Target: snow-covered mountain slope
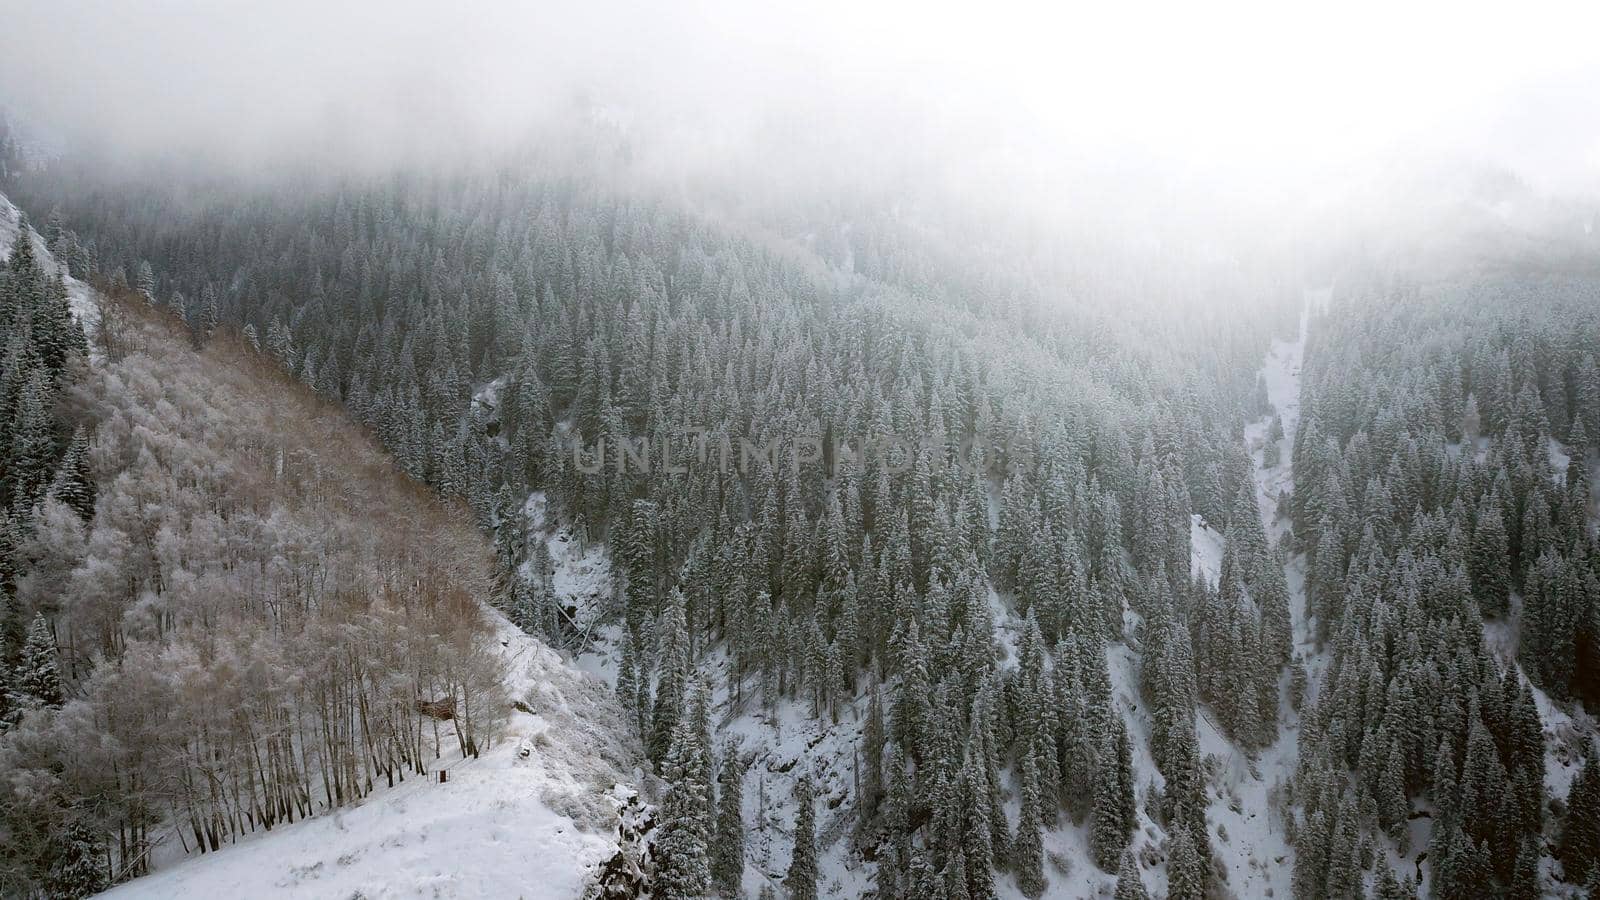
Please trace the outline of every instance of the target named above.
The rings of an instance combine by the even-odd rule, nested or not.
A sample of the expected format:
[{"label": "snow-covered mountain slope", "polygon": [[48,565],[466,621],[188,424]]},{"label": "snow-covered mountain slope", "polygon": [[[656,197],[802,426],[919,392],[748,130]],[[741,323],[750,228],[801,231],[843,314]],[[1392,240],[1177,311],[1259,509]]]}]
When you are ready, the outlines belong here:
[{"label": "snow-covered mountain slope", "polygon": [[[29,232],[34,243],[35,251],[44,269],[63,278],[71,307],[87,330],[91,330],[99,315],[99,306],[92,287],[72,276],[65,266],[56,260],[40,234],[30,226]],[[8,257],[20,229],[21,214],[18,208],[0,193],[0,250],[0,258]]]},{"label": "snow-covered mountain slope", "polygon": [[[489,609],[499,653],[506,662],[506,689],[515,706],[495,744],[477,759],[441,758],[428,778],[414,777],[391,788],[379,788],[361,803],[250,835],[213,853],[186,856],[173,830],[165,828],[151,856],[152,874],[123,883],[102,895],[119,898],[223,897],[236,898],[297,897],[516,897],[531,900],[571,900],[582,896],[596,867],[615,853],[616,808],[613,787],[638,783],[640,751],[605,681],[578,670],[556,652]],[[91,332],[102,307],[94,289],[63,271],[37,233],[29,230],[43,267],[63,276],[73,309]],[[0,261],[19,235],[19,211],[0,194]],[[446,746],[455,740],[448,720],[439,735]]]},{"label": "snow-covered mountain slope", "polygon": [[[1295,852],[1283,838],[1282,821],[1289,812],[1277,790],[1295,776],[1298,759],[1299,715],[1285,702],[1280,705],[1278,741],[1258,754],[1245,779],[1235,779],[1235,803],[1224,804],[1214,799],[1207,815],[1211,827],[1226,826],[1233,837],[1241,833],[1234,822],[1261,807],[1270,811],[1265,832],[1257,825],[1247,833],[1271,858],[1272,865],[1256,871],[1240,871],[1239,854],[1229,853],[1228,840],[1216,840],[1217,857],[1229,870],[1228,886],[1236,896],[1290,896]],[[1297,340],[1274,342],[1262,371],[1271,405],[1284,426],[1276,467],[1264,467],[1271,416],[1245,427],[1245,441],[1254,461],[1258,504],[1268,536],[1275,541],[1285,539],[1291,527],[1286,512],[1279,516],[1279,501],[1294,488],[1294,440],[1300,424],[1300,372],[1310,317],[1328,306],[1330,290],[1308,291]],[[1565,707],[1552,702],[1544,691],[1528,682],[1538,707],[1546,750],[1546,789],[1552,798],[1565,797],[1582,763],[1583,749],[1600,731],[1594,718],[1577,705]],[[1297,553],[1286,560],[1295,655],[1306,671],[1306,706],[1316,701],[1331,660],[1331,650],[1314,642],[1305,597],[1306,557]],[[1434,869],[1425,863],[1435,812],[1427,799],[1417,799],[1404,853],[1394,841],[1379,838],[1378,852],[1386,853],[1393,871],[1416,878],[1419,895],[1427,896]],[[1503,665],[1521,668],[1517,653],[1521,600],[1513,594],[1510,615],[1484,621],[1485,641]],[[1211,539],[1219,557],[1222,540],[1196,522],[1195,569],[1214,575],[1218,562],[1203,550]],[[1199,727],[1203,752],[1224,760],[1230,748],[1202,714]],[[1563,478],[1568,459],[1564,448],[1552,440],[1549,453],[1557,478]],[[1561,887],[1549,874],[1550,859],[1545,859],[1545,885]],[[1446,449],[1459,454],[1459,444]],[[1252,869],[1260,855],[1253,853]]]},{"label": "snow-covered mountain slope", "polygon": [[599,681],[574,670],[557,653],[496,616],[502,654],[509,664],[508,690],[525,708],[513,712],[501,741],[477,759],[442,762],[448,781],[414,778],[392,788],[379,790],[363,803],[255,835],[218,852],[173,863],[101,895],[122,900],[186,897],[280,897],[337,898],[480,897],[567,900],[581,896],[594,869],[616,851],[611,786],[634,779],[637,750],[626,737],[608,690]]},{"label": "snow-covered mountain slope", "polygon": [[[873,867],[852,853],[849,838],[854,824],[855,750],[866,726],[870,686],[865,684],[832,716],[814,716],[808,704],[787,700],[767,708],[754,690],[732,697],[724,687],[727,656],[718,650],[702,660],[702,672],[716,689],[713,697],[715,744],[731,741],[749,764],[744,791],[746,834],[745,892],[752,897],[768,884],[779,891],[787,868],[797,808],[794,796],[801,777],[809,774],[816,792],[819,896],[858,897],[873,884]],[[1288,700],[1288,673],[1283,676],[1279,740],[1255,755],[1244,752],[1216,728],[1203,705],[1198,720],[1199,741],[1209,776],[1207,817],[1218,861],[1227,873],[1222,890],[1235,897],[1290,896],[1294,853],[1286,835],[1284,793],[1298,762],[1298,717]],[[1129,727],[1140,820],[1129,849],[1143,860],[1146,885],[1157,897],[1165,891],[1165,833],[1146,813],[1145,794],[1165,784],[1150,752],[1151,719],[1139,689],[1140,648],[1123,641],[1107,648],[1113,695]],[[1308,324],[1304,317],[1295,339],[1275,342],[1262,365],[1270,402],[1286,428],[1278,465],[1264,469],[1262,451],[1271,416],[1247,427],[1244,440],[1254,459],[1258,500],[1268,535],[1275,541],[1287,536],[1288,522],[1277,517],[1280,492],[1293,486],[1292,436],[1298,421],[1300,368]],[[555,567],[555,588],[563,602],[585,612],[602,599],[611,579],[609,558],[602,547],[579,547],[569,533],[546,520],[543,495],[535,493],[525,508],[536,539],[545,541]],[[1087,828],[1064,819],[1043,835],[1050,897],[1110,897],[1116,879],[1093,864]],[[1312,648],[1304,601],[1305,559],[1297,554],[1285,564],[1297,653],[1305,657],[1313,684],[1326,662]],[[1221,564],[1225,538],[1196,515],[1192,525],[1191,568],[1215,584]],[[614,682],[618,663],[613,635],[602,626],[592,648],[578,659],[580,667]],[[991,592],[991,608],[1006,666],[1015,665],[1015,639],[1024,624],[1001,597]],[[994,884],[1001,898],[1023,898],[1013,878],[1002,875]],[[1307,313],[1327,302],[1328,290],[1307,292]],[[1005,807],[1014,827],[1020,807],[1014,787]],[[1126,635],[1132,641],[1138,616],[1130,612]]]}]

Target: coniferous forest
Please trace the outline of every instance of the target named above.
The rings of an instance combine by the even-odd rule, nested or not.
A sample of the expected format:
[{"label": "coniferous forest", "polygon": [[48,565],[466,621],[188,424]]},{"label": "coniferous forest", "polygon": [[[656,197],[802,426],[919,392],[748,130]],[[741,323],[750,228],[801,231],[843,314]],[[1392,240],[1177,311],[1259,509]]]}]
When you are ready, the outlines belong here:
[{"label": "coniferous forest", "polygon": [[756,897],[987,900],[994,898],[1579,898],[1600,895],[1600,440],[1600,252],[1592,201],[1552,200],[1498,168],[1427,189],[1465,193],[1423,223],[1310,214],[1255,231],[1240,217],[1212,230],[1162,206],[1089,199],[1069,216],[939,183],[787,173],[800,187],[747,172],[663,175],[658,138],[587,110],[558,132],[491,155],[336,169],[286,163],[246,174],[195,162],[119,160],[0,131],[0,898],[196,896],[244,884],[242,896]]}]

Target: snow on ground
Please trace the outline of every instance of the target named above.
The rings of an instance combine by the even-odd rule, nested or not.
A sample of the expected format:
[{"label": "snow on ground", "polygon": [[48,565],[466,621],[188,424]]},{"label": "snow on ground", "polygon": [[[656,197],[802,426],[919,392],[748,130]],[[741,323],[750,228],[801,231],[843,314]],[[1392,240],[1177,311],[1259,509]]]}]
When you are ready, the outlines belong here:
[{"label": "snow on ground", "polygon": [[[725,649],[716,647],[701,660],[700,673],[711,688],[714,740],[719,754],[730,741],[747,766],[744,790],[746,833],[745,895],[755,897],[766,884],[783,894],[782,881],[789,864],[798,805],[794,794],[802,776],[809,774],[814,785],[820,897],[858,897],[871,888],[874,866],[860,861],[851,851],[850,838],[855,825],[856,751],[866,727],[872,684],[864,675],[851,699],[819,714],[808,698],[786,698],[773,705],[764,704],[756,675],[750,675],[732,691],[727,688],[729,659]],[[557,595],[585,609],[603,610],[612,589],[609,559],[602,545],[580,546],[571,532],[548,525],[543,495],[533,495],[526,508],[537,539],[546,540],[554,564]],[[1051,897],[1108,896],[1116,880],[1093,865],[1084,826],[1073,825],[1063,816],[1059,826],[1043,835]],[[1140,717],[1134,654],[1126,646],[1111,649],[1112,679],[1135,737],[1134,750],[1140,794],[1161,781],[1149,754],[1148,722]],[[577,668],[611,682],[616,678],[617,625],[596,627],[594,644],[576,659]],[[1023,622],[992,589],[989,603],[996,622],[1001,666],[1014,665]],[[1141,836],[1135,843],[1160,844],[1159,829],[1144,816],[1141,803]],[[1002,874],[996,884],[1002,898],[1022,900],[1012,877]],[[1164,875],[1160,871],[1144,873],[1152,888],[1164,889]],[[1014,791],[1007,804],[1013,827],[1019,810]],[[891,697],[886,689],[880,695],[886,717]]]},{"label": "snow on ground", "polygon": [[[1197,726],[1200,749],[1207,766],[1210,803],[1207,812],[1217,858],[1228,871],[1228,889],[1237,897],[1292,897],[1291,882],[1295,850],[1286,837],[1284,795],[1298,768],[1299,715],[1289,701],[1289,674],[1285,671],[1280,680],[1278,720],[1279,730],[1275,742],[1251,757],[1229,741],[1214,724],[1205,705],[1200,708]],[[1297,553],[1285,566],[1294,632],[1294,652],[1305,659],[1308,674],[1307,703],[1315,694],[1327,662],[1325,654],[1314,653],[1304,610],[1305,558]]]},{"label": "snow on ground", "polygon": [[1228,871],[1227,887],[1238,897],[1291,896],[1293,852],[1285,833],[1283,793],[1297,766],[1297,721],[1281,726],[1277,742],[1261,751],[1254,760],[1241,752],[1219,732],[1203,707],[1197,727],[1200,748],[1209,770],[1207,818],[1217,858]]},{"label": "snow on ground", "polygon": [[1506,616],[1496,619],[1486,619],[1483,624],[1485,646],[1504,664],[1516,664],[1519,646],[1520,624],[1522,601],[1520,594],[1512,592]]},{"label": "snow on ground", "polygon": [[554,567],[553,585],[556,596],[577,606],[581,616],[603,612],[611,597],[612,585],[611,568],[604,544],[597,541],[586,542],[569,526],[557,526],[549,521],[546,496],[542,490],[529,495],[524,507],[530,531],[544,541]]},{"label": "snow on ground", "polygon": [[[588,646],[570,661],[574,667],[598,678],[608,686],[616,686],[618,658],[622,652],[622,628],[618,624],[601,622],[611,608],[612,594],[611,559],[600,541],[585,542],[572,526],[552,523],[544,491],[533,491],[521,510],[528,520],[529,540],[543,541],[556,572],[551,580],[561,606],[575,609],[579,629],[587,636]],[[534,564],[530,559],[523,564],[524,569]]]},{"label": "snow on ground", "polygon": [[[63,265],[58,263],[40,235],[29,226],[35,251],[46,273],[62,275],[66,287],[70,306],[74,314],[84,326],[86,332],[90,332],[99,319],[99,302],[93,288],[72,276]],[[0,193],[0,260],[8,259],[19,231],[21,211]]]},{"label": "snow on ground", "polygon": [[[570,661],[577,669],[597,677],[609,686],[614,686],[618,675],[621,632],[620,626],[600,621],[610,610],[613,594],[613,582],[609,557],[605,545],[599,542],[587,542],[569,525],[558,525],[551,521],[544,491],[535,491],[527,498],[523,510],[529,527],[530,539],[543,542],[553,565],[553,590],[561,605],[575,609],[579,629],[587,635],[588,647]],[[532,558],[523,564],[525,569],[533,563]]]},{"label": "snow on ground", "polygon": [[380,788],[359,804],[248,837],[213,854],[194,856],[102,894],[120,900],[163,900],[174,897],[267,897],[348,898],[499,897],[532,900],[577,900],[593,870],[615,852],[615,809],[607,792],[616,783],[636,782],[639,755],[606,686],[564,664],[558,654],[491,611],[500,650],[508,665],[507,692],[527,709],[512,712],[500,740],[477,759],[460,760],[446,753],[436,769],[449,772],[447,783],[416,775],[392,788]]},{"label": "snow on ground", "polygon": [[[715,648],[701,660],[700,673],[710,687],[714,745],[719,755],[730,740],[747,765],[744,793],[746,871],[744,885],[747,895],[754,896],[768,883],[782,895],[782,880],[789,864],[797,807],[795,791],[802,774],[810,773],[814,784],[820,896],[859,896],[871,886],[872,867],[852,860],[848,842],[854,823],[855,751],[866,725],[869,696],[864,678],[854,696],[830,714],[816,715],[807,699],[785,699],[772,706],[763,705],[757,677],[748,675],[741,689],[727,689],[729,658],[725,648]],[[559,526],[551,519],[543,492],[529,496],[525,509],[533,539],[544,541],[553,562],[555,595],[575,608],[580,622],[596,621],[610,611],[614,586],[609,555],[601,542],[585,542],[568,526]],[[618,667],[620,625],[598,624],[590,631],[591,643],[574,661],[576,668],[607,684],[614,684]],[[1004,622],[1002,600],[992,597],[997,619]],[[887,715],[888,694],[881,697]]]},{"label": "snow on ground", "polygon": [[[1113,700],[1128,726],[1139,819],[1139,826],[1129,848],[1139,855],[1141,845],[1160,845],[1164,839],[1160,828],[1151,821],[1147,813],[1146,795],[1153,789],[1165,789],[1165,780],[1156,767],[1151,751],[1151,719],[1143,710],[1139,686],[1140,657],[1126,644],[1114,644],[1107,648],[1107,660]],[[1164,869],[1146,869],[1143,873],[1146,885],[1153,891],[1153,896],[1162,896],[1166,890],[1166,875]],[[1078,857],[1086,868],[1098,872],[1089,861],[1092,857],[1085,848]],[[1125,614],[1125,626],[1137,618],[1135,614],[1128,610]],[[1107,875],[1105,884],[1114,886],[1115,878]],[[1087,848],[1087,842],[1080,837],[1080,842]]]},{"label": "snow on ground", "polygon": [[1275,340],[1270,348],[1262,370],[1270,404],[1283,424],[1284,436],[1280,441],[1280,464],[1269,471],[1263,467],[1264,451],[1271,424],[1270,415],[1245,427],[1245,444],[1255,464],[1258,503],[1267,534],[1276,541],[1288,532],[1288,521],[1278,519],[1278,505],[1281,494],[1294,488],[1291,464],[1300,415],[1299,383],[1311,310],[1326,308],[1331,289],[1307,291],[1305,308],[1302,312],[1296,337],[1291,341]]},{"label": "snow on ground", "polygon": [[[768,883],[779,889],[788,864],[796,810],[794,791],[802,774],[809,773],[815,785],[821,895],[857,896],[872,884],[871,866],[854,860],[849,850],[855,773],[854,747],[864,731],[868,698],[865,684],[833,713],[816,714],[804,699],[763,706],[753,676],[738,697],[723,687],[728,657],[719,649],[704,659],[703,669],[712,685],[716,742],[733,741],[748,764],[744,812],[747,825],[745,891],[752,896]],[[1198,737],[1210,776],[1208,817],[1219,862],[1227,871],[1226,891],[1236,897],[1290,896],[1295,852],[1286,839],[1282,794],[1297,769],[1299,716],[1288,703],[1288,673],[1280,688],[1279,737],[1252,758],[1220,734],[1204,706],[1198,718]],[[1278,466],[1262,467],[1270,416],[1248,425],[1243,436],[1254,461],[1258,502],[1267,534],[1276,542],[1288,536],[1289,522],[1279,516],[1279,500],[1293,486],[1292,453],[1300,412],[1300,375],[1310,314],[1326,306],[1331,290],[1309,290],[1296,339],[1273,342],[1262,367],[1269,400],[1285,429]],[[1129,643],[1117,643],[1107,649],[1113,697],[1129,726],[1141,820],[1131,848],[1144,859],[1159,858],[1164,839],[1160,828],[1145,815],[1145,796],[1164,784],[1150,753],[1150,721],[1139,694],[1139,654]],[[530,520],[552,555],[557,594],[580,609],[580,618],[602,614],[613,588],[608,556],[600,544],[585,546],[573,532],[547,524],[543,494],[534,494],[526,505]],[[1051,897],[1109,896],[1115,878],[1092,865],[1085,829],[1065,819],[1043,835]],[[1295,553],[1285,563],[1296,654],[1307,668],[1307,703],[1316,696],[1328,664],[1328,654],[1315,646],[1305,604],[1306,557]],[[1574,721],[1540,693],[1538,697],[1548,740],[1568,750],[1551,758],[1548,780],[1554,792],[1564,793],[1578,765],[1576,736],[1593,729],[1593,721]],[[1197,515],[1191,521],[1191,567],[1214,584],[1218,578],[1224,543],[1223,536]],[[578,658],[576,666],[609,682],[616,678],[617,626],[598,626],[592,647]],[[990,591],[1002,665],[1013,663],[1021,623],[1003,597]],[[1411,856],[1403,857],[1388,849],[1398,872],[1414,871],[1416,853],[1425,846],[1427,818],[1415,822]],[[1164,865],[1144,866],[1143,878],[1155,897],[1166,891]],[[1013,879],[1004,875],[995,882],[1001,898],[1020,898]],[[1139,617],[1126,612],[1125,635],[1133,643]],[[1010,796],[1005,806],[1015,825],[1018,798]],[[991,520],[997,512],[991,490]]]},{"label": "snow on ground", "polygon": [[[1550,798],[1565,798],[1583,764],[1585,747],[1600,737],[1600,722],[1579,704],[1561,705],[1556,703],[1541,689],[1527,680],[1524,673],[1523,679],[1531,688],[1540,718],[1545,749],[1545,786]],[[1484,635],[1486,646],[1505,665],[1521,667],[1517,657],[1519,641],[1522,598],[1513,593],[1508,614],[1502,618],[1485,620]],[[1555,862],[1546,856],[1541,862],[1548,896],[1579,897],[1578,889],[1555,877]],[[1414,839],[1413,846],[1420,844]]]},{"label": "snow on ground", "polygon": [[[1594,740],[1600,732],[1600,723],[1580,705],[1571,704],[1569,708],[1556,704],[1542,689],[1523,678],[1532,689],[1541,719],[1546,749],[1546,787],[1552,797],[1565,797],[1573,779],[1582,766],[1585,742]],[[1521,666],[1517,656],[1519,644],[1522,597],[1513,593],[1507,614],[1502,618],[1485,620],[1484,625],[1485,644],[1503,665]]]},{"label": "snow on ground", "polygon": [[[1307,292],[1307,311],[1302,314],[1299,335],[1294,342],[1274,341],[1263,369],[1271,404],[1282,420],[1285,435],[1280,444],[1280,464],[1270,470],[1262,466],[1270,416],[1245,427],[1245,440],[1254,460],[1258,501],[1268,534],[1278,541],[1288,533],[1289,521],[1279,516],[1278,503],[1285,489],[1293,490],[1292,453],[1299,420],[1299,379],[1310,312],[1326,307],[1329,290]],[[1255,778],[1242,777],[1236,760],[1227,759],[1221,776],[1241,801],[1238,810],[1222,808],[1215,801],[1207,813],[1213,824],[1226,824],[1232,837],[1235,821],[1265,800],[1272,807],[1270,790],[1293,776],[1297,760],[1298,717],[1285,701],[1280,710],[1280,737],[1255,760]],[[1547,749],[1546,785],[1552,796],[1564,796],[1581,765],[1584,742],[1596,734],[1596,720],[1578,707],[1568,710],[1554,704],[1544,692],[1534,687]],[[1229,886],[1241,896],[1263,896],[1270,886],[1274,896],[1288,896],[1294,851],[1282,843],[1281,818],[1275,811],[1267,820],[1265,834],[1257,822],[1249,834],[1268,847],[1282,846],[1282,854],[1271,852],[1274,864],[1261,871],[1239,871],[1236,855],[1229,855],[1218,840],[1219,855],[1230,868]],[[1290,589],[1295,651],[1303,660],[1307,671],[1307,704],[1315,697],[1329,662],[1329,654],[1315,647],[1304,599],[1306,560],[1302,553],[1289,558],[1285,571]],[[1486,644],[1505,664],[1516,665],[1521,599],[1513,595],[1510,613],[1505,618],[1484,622]],[[1418,855],[1426,849],[1432,818],[1425,814],[1411,823],[1410,853],[1401,855],[1392,844],[1385,848],[1395,872],[1425,877]],[[1202,751],[1212,753],[1232,749],[1206,720],[1200,726]],[[1467,436],[1478,455],[1487,452],[1488,439],[1477,435],[1475,405],[1469,400]],[[1547,451],[1557,478],[1563,477],[1569,460],[1568,450],[1552,439]],[[1431,806],[1423,800],[1414,804],[1417,813],[1431,813]],[[1452,457],[1461,453],[1464,445],[1457,443],[1446,446]]]},{"label": "snow on ground", "polygon": [[798,803],[794,794],[802,776],[809,773],[814,787],[820,897],[859,897],[872,883],[872,869],[853,860],[848,841],[856,821],[854,802],[856,780],[855,751],[866,729],[868,698],[863,682],[852,700],[833,711],[815,715],[811,703],[803,699],[784,700],[770,707],[762,704],[755,678],[748,679],[741,697],[721,687],[728,660],[721,650],[706,661],[705,667],[718,673],[711,683],[718,685],[713,696],[718,743],[733,741],[748,764],[743,800],[747,831],[744,887],[748,896],[756,896],[766,883],[782,894],[782,880],[790,862]]},{"label": "snow on ground", "polygon": [[[533,900],[574,900],[582,895],[594,870],[616,851],[614,786],[642,783],[642,754],[609,688],[615,674],[581,672],[554,650],[509,623],[498,612],[487,609],[498,648],[507,665],[506,690],[513,704],[500,738],[476,759],[456,758],[454,730],[444,722],[440,745],[446,749],[429,776],[413,776],[393,787],[381,787],[357,804],[245,837],[215,853],[186,856],[169,831],[152,855],[153,873],[120,885],[102,895],[127,900],[185,897],[297,897],[318,898],[499,897]],[[610,571],[602,545],[585,546],[569,529],[540,531],[556,565],[555,592],[581,611],[598,610],[611,593]],[[64,276],[73,310],[89,329],[98,321],[99,304],[93,289],[62,271],[35,231],[32,235],[43,266]],[[0,194],[0,246],[7,254],[18,233],[19,211]],[[543,529],[545,497],[538,493],[527,501],[530,520]],[[487,386],[480,399],[494,403],[499,382]],[[439,771],[448,772],[448,782],[438,783]]]},{"label": "snow on ground", "polygon": [[[1218,730],[1205,705],[1200,706],[1197,727],[1199,744],[1209,773],[1207,815],[1217,859],[1227,872],[1226,890],[1239,897],[1290,897],[1294,850],[1286,838],[1283,795],[1297,768],[1299,717],[1288,701],[1288,674],[1284,673],[1280,687],[1279,732],[1276,741],[1253,756],[1242,751]],[[1292,455],[1300,408],[1300,375],[1310,312],[1325,307],[1331,290],[1308,291],[1297,335],[1293,341],[1274,340],[1261,369],[1272,411],[1281,419],[1284,430],[1278,466],[1264,468],[1264,450],[1272,419],[1270,414],[1244,428],[1244,441],[1253,459],[1258,504],[1269,539],[1281,542],[1288,534],[1289,522],[1278,515],[1279,499],[1293,487]],[[1313,654],[1304,601],[1305,558],[1296,554],[1285,563],[1296,654],[1306,657],[1312,696],[1325,661]],[[1196,515],[1191,524],[1191,569],[1216,583],[1225,539]]]},{"label": "snow on ground", "polygon": [[1544,691],[1533,685],[1532,689],[1541,719],[1546,746],[1546,787],[1552,796],[1566,797],[1572,782],[1582,767],[1586,744],[1594,742],[1600,729],[1595,717],[1578,705],[1565,708],[1553,702]]},{"label": "snow on ground", "polygon": [[1218,583],[1225,539],[1222,534],[1209,526],[1200,514],[1191,514],[1191,577],[1203,573],[1208,583],[1214,586]]},{"label": "snow on ground", "polygon": [[472,400],[474,404],[483,408],[488,414],[493,414],[498,410],[501,394],[510,379],[510,375],[501,375],[474,391]]},{"label": "snow on ground", "polygon": [[[247,836],[217,852],[186,857],[169,833],[152,855],[156,871],[104,893],[114,898],[229,897],[387,898],[465,896],[566,900],[579,897],[593,868],[615,852],[615,810],[608,792],[615,783],[637,783],[639,752],[605,683],[566,666],[558,654],[491,611],[497,644],[508,665],[507,692],[524,710],[511,710],[502,737],[476,759],[456,759],[446,752],[429,777],[415,775],[392,788],[379,788],[358,804]],[[63,275],[72,309],[89,331],[98,320],[99,302],[92,288],[63,271],[36,232],[29,230],[44,269]],[[610,588],[599,579],[593,553],[581,553],[556,584],[567,595],[599,595]],[[19,233],[20,211],[0,194],[0,258],[7,257]],[[564,549],[567,538],[552,539],[552,554],[563,561],[574,555]],[[441,746],[452,747],[455,737],[446,722]],[[450,773],[446,784],[436,781],[439,770]]]}]

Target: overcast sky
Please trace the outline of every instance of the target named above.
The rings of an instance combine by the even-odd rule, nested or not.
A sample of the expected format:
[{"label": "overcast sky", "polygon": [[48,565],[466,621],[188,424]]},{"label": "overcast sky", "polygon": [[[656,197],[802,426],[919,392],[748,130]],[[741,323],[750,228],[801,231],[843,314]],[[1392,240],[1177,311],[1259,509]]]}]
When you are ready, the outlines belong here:
[{"label": "overcast sky", "polygon": [[72,144],[94,141],[128,158],[199,149],[245,164],[308,152],[354,161],[391,161],[423,152],[455,156],[514,141],[581,101],[604,103],[688,157],[730,152],[754,132],[826,154],[860,150],[910,159],[934,155],[975,165],[1052,166],[1134,159],[1207,178],[1225,172],[1299,183],[1375,159],[1451,156],[1501,162],[1540,187],[1592,190],[1600,183],[1600,15],[1595,4],[1332,3],[1002,4],[820,0],[795,4],[696,0],[665,3],[502,3],[142,0],[0,0],[0,104]]}]

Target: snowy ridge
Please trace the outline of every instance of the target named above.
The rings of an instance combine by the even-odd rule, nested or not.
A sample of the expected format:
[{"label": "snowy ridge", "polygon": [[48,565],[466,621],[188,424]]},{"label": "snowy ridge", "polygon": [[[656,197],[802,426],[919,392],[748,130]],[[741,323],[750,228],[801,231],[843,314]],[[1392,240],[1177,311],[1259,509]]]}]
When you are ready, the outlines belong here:
[{"label": "snowy ridge", "polygon": [[[92,334],[92,330],[99,319],[99,302],[96,292],[92,287],[72,276],[63,265],[56,260],[41,236],[30,225],[29,233],[34,243],[34,249],[42,267],[46,272],[62,277],[67,290],[70,307],[87,332]],[[0,193],[0,251],[0,260],[8,258],[20,229],[21,211]]]}]

